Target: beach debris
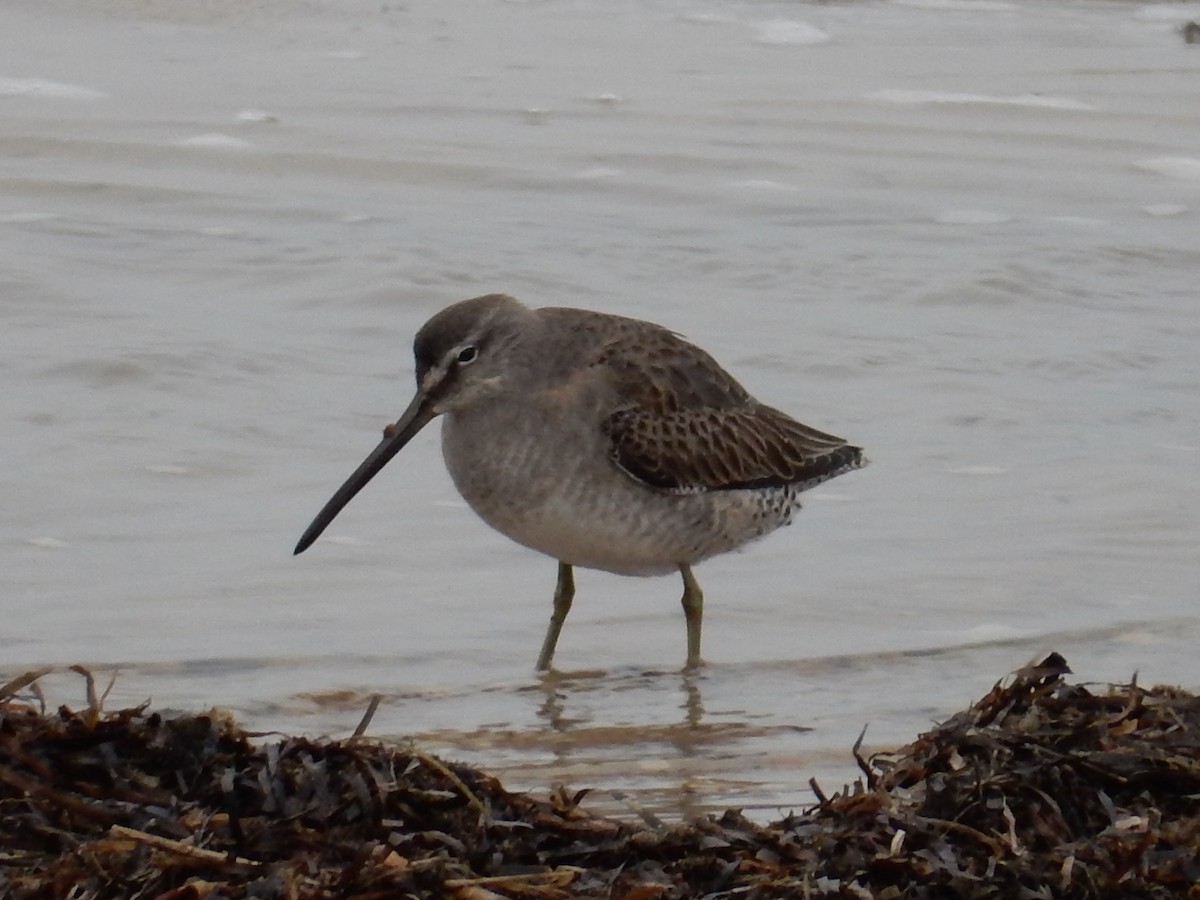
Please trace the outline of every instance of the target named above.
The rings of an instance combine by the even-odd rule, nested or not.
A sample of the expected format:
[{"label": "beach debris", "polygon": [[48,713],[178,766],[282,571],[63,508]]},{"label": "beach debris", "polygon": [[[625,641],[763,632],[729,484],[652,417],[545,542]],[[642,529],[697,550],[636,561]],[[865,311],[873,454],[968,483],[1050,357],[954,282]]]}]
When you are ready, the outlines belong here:
[{"label": "beach debris", "polygon": [[1181,897],[1200,881],[1200,699],[1180,688],[1121,685],[1098,689],[1068,682],[1069,667],[1053,653],[1002,682],[975,704],[896,751],[859,758],[865,776],[839,792],[813,785],[817,804],[772,824],[758,824],[735,810],[672,827],[593,816],[584,809],[587,791],[556,790],[544,799],[509,792],[488,773],[389,742],[358,736],[336,741],[249,733],[223,712],[166,717],[144,706],[108,712],[85,669],[87,708],[46,711],[34,671],[10,679],[0,692],[0,896],[14,900],[156,898],[160,900],[445,897],[454,900],[513,900],[729,898]]}]

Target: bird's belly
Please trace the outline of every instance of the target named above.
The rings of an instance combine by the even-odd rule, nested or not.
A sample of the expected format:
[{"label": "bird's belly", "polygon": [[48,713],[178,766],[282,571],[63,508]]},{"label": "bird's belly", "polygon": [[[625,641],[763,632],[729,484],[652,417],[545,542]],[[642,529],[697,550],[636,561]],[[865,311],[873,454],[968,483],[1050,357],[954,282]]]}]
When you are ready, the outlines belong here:
[{"label": "bird's belly", "polygon": [[569,564],[629,575],[664,574],[738,547],[787,523],[795,506],[795,493],[787,490],[732,491],[673,493],[647,487],[622,472],[599,446],[589,448],[569,439],[550,442],[539,436],[507,433],[502,440],[479,440],[469,424],[448,417],[443,426],[443,453],[453,481],[465,500],[485,522],[514,541]]}]

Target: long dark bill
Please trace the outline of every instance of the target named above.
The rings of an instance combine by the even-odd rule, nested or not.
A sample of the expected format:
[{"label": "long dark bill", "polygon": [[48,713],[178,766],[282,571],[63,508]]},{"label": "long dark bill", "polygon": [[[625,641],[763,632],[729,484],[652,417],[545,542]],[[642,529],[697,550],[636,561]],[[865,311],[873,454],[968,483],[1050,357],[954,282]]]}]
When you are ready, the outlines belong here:
[{"label": "long dark bill", "polygon": [[396,422],[385,429],[383,440],[336,492],[312,521],[295,547],[294,554],[300,554],[309,547],[348,503],[435,415],[431,404],[422,392],[418,392],[409,406]]}]

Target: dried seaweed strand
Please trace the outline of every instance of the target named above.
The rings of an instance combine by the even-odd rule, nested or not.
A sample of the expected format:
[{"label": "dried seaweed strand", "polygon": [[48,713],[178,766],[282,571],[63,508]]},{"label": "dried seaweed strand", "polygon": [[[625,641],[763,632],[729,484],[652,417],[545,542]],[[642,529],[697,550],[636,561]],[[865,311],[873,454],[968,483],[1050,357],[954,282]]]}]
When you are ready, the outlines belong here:
[{"label": "dried seaweed strand", "polygon": [[94,822],[105,825],[112,823],[117,816],[107,809],[80,798],[68,792],[55,789],[38,778],[18,772],[6,765],[0,765],[0,784],[6,784],[29,796],[43,799],[48,801],[58,808],[67,811],[83,820]]},{"label": "dried seaweed strand", "polygon": [[914,819],[924,824],[940,827],[969,836],[982,843],[998,856],[1003,856],[1007,849],[1006,844],[983,833],[972,827],[959,822],[938,818],[923,816],[913,816]]},{"label": "dried seaweed strand", "polygon": [[83,676],[85,680],[86,690],[86,695],[89,711],[94,717],[99,715],[101,711],[101,705],[96,692],[95,681],[91,671],[84,666],[80,665],[71,665],[70,670]]},{"label": "dried seaweed strand", "polygon": [[363,737],[379,706],[382,698],[382,694],[373,694],[367,708],[358,725],[354,731],[352,737],[356,738]]},{"label": "dried seaweed strand", "polygon": [[414,748],[412,752],[413,756],[440,773],[455,785],[464,796],[470,805],[481,813],[486,812],[486,807],[464,782],[443,763],[434,757]]},{"label": "dried seaweed strand", "polygon": [[167,852],[211,863],[226,864],[231,863],[244,866],[258,867],[262,863],[241,857],[231,858],[228,854],[210,850],[124,826],[114,824],[109,831],[114,837],[125,838]]},{"label": "dried seaweed strand", "polygon": [[566,886],[576,879],[584,870],[574,867],[563,866],[547,872],[525,873],[497,876],[485,876],[473,878],[453,878],[445,880],[444,885],[450,888],[474,886],[510,887],[517,888],[530,885],[545,886]]},{"label": "dried seaweed strand", "polygon": [[12,679],[0,687],[0,700],[4,700],[53,671],[53,667],[44,667],[40,669],[30,670]]}]

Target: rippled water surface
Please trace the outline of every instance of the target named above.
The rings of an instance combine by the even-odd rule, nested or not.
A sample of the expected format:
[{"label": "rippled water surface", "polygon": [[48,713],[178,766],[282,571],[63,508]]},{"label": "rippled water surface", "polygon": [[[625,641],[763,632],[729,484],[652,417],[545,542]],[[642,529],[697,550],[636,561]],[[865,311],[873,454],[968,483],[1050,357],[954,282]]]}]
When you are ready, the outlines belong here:
[{"label": "rippled water surface", "polygon": [[[30,666],[81,663],[119,675],[109,702],[234,709],[250,727],[349,734],[375,692],[384,696],[370,732],[418,738],[426,748],[497,768],[514,788],[599,787],[597,805],[680,815],[732,804],[770,813],[808,803],[810,776],[830,790],[856,774],[849,747],[868,722],[867,748],[899,743],[983,693],[1002,674],[1052,647],[1064,653],[1081,679],[1200,684],[1200,306],[1199,50],[1177,34],[1200,4],[939,0],[818,5],[765,2],[318,2],[9,0],[0,14],[0,486],[0,679]],[[762,399],[867,447],[873,466],[814,490],[793,527],[697,569],[707,600],[704,671],[686,676],[678,579],[631,579],[583,571],[552,677],[531,674],[553,591],[554,564],[487,530],[459,500],[441,463],[435,428],[420,436],[302,558],[290,554],[299,532],[410,399],[412,333],[450,301],[497,289],[536,305],[577,305],[658,320],[707,348]],[[81,702],[79,676],[59,673],[46,683],[53,702]]]}]

